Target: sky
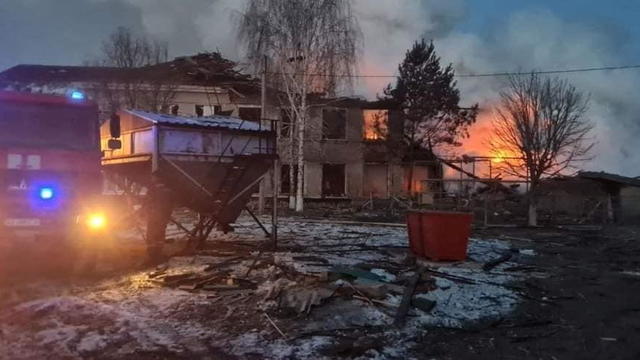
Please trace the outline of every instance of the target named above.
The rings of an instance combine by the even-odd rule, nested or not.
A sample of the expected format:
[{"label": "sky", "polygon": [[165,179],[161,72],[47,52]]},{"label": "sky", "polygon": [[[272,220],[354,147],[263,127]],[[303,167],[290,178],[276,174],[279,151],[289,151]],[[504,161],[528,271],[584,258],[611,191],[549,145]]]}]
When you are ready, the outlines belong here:
[{"label": "sky", "polygon": [[[433,40],[444,62],[452,63],[458,73],[481,73],[520,70],[540,70],[640,64],[640,0],[614,0],[607,2],[592,0],[446,0],[353,0],[354,9],[364,37],[359,70],[360,74],[393,74],[407,49],[420,37]],[[241,60],[241,50],[234,37],[234,26],[246,0],[0,0],[0,70],[20,63],[78,65],[98,57],[101,41],[119,25],[168,42],[171,56],[187,55],[203,51],[218,50],[231,59]],[[592,98],[588,116],[595,126],[595,158],[582,166],[589,170],[604,170],[631,176],[640,175],[640,87],[640,70],[633,70],[570,74],[565,77]],[[504,78],[459,78],[458,83],[464,104],[479,103],[484,110],[461,152],[483,154],[490,127],[491,110],[504,86]],[[377,78],[360,80],[355,87],[357,93],[372,99],[393,78]]]}]

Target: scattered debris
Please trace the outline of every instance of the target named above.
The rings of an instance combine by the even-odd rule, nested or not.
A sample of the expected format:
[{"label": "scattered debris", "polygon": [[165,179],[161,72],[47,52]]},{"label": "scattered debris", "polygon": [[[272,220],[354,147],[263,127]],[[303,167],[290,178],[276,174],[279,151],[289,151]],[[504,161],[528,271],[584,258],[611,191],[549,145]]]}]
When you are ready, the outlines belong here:
[{"label": "scattered debris", "polygon": [[415,291],[416,286],[424,270],[420,268],[408,281],[404,291],[402,299],[397,311],[394,321],[394,325],[398,327],[404,325],[405,318],[409,310],[409,307],[412,301],[413,295]]},{"label": "scattered debris", "polygon": [[485,263],[482,268],[485,271],[489,271],[496,267],[497,266],[505,262],[510,260],[513,256],[515,252],[516,254],[518,251],[517,249],[513,249],[498,258]]},{"label": "scattered debris", "polygon": [[[488,274],[482,271],[482,266],[509,250],[509,244],[505,241],[470,239],[469,251],[473,256],[467,262],[418,264],[408,255],[406,229],[398,227],[381,227],[356,224],[346,227],[325,223],[285,222],[280,230],[279,252],[262,247],[263,234],[242,222],[234,224],[235,232],[224,236],[216,233],[214,243],[192,256],[174,257],[161,269],[130,275],[119,286],[110,285],[78,294],[75,302],[86,304],[86,318],[95,318],[104,308],[145,317],[138,325],[133,315],[123,315],[110,325],[87,325],[86,331],[70,333],[59,344],[74,343],[83,345],[65,350],[64,354],[90,356],[96,351],[109,353],[113,358],[149,354],[136,349],[146,341],[159,345],[148,351],[159,351],[160,357],[179,351],[194,355],[207,349],[206,343],[227,343],[230,354],[243,357],[296,358],[317,358],[323,355],[366,356],[380,354],[402,358],[407,350],[404,339],[385,341],[401,334],[412,339],[420,329],[431,327],[467,328],[503,317],[513,310],[520,296],[509,285],[518,276],[526,276],[527,271],[516,268],[524,265],[511,258],[512,271]],[[31,325],[43,329],[73,329],[77,326],[69,316],[68,309],[60,307],[40,307],[22,312]],[[0,325],[3,334],[17,334],[10,338],[16,349],[32,348],[32,343],[16,336],[26,329],[13,328],[10,332]],[[158,334],[134,336],[116,341],[113,334],[140,333],[139,328],[167,328]],[[256,322],[255,314],[261,311],[267,322]],[[186,344],[187,339],[195,337],[192,332],[198,333],[196,345]],[[107,332],[101,337],[93,336],[98,330]]]}]

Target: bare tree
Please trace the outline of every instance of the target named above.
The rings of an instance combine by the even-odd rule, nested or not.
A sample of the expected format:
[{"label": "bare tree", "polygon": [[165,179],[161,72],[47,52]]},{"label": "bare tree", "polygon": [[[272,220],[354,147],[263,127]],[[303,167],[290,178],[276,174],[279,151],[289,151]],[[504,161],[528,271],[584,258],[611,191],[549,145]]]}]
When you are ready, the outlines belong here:
[{"label": "bare tree", "polygon": [[115,111],[123,107],[157,111],[168,106],[175,95],[175,90],[177,86],[172,74],[164,69],[159,69],[155,66],[168,61],[168,47],[167,43],[149,39],[146,35],[134,35],[129,28],[119,27],[103,42],[101,57],[95,62],[100,66],[119,69],[102,78],[97,91],[100,98],[105,102],[109,112]]},{"label": "bare tree", "polygon": [[351,76],[355,71],[357,50],[361,35],[348,0],[250,0],[246,8],[239,26],[239,37],[246,47],[246,54],[257,70],[262,68],[264,58],[268,59],[273,75],[268,80],[285,94],[284,105],[290,109],[293,127],[295,131],[287,142],[290,147],[291,163],[295,159],[297,163],[297,181],[293,180],[294,172],[290,165],[290,184],[296,183],[295,210],[303,211],[304,147],[306,130],[310,105],[307,97],[314,92],[329,96],[351,85]]},{"label": "bare tree", "polygon": [[535,73],[525,77],[513,76],[509,78],[509,87],[501,93],[501,101],[494,118],[494,133],[490,143],[492,151],[500,156],[511,156],[523,159],[519,161],[504,161],[499,164],[506,174],[530,180],[528,225],[537,226],[536,196],[540,180],[545,176],[554,176],[574,167],[579,162],[587,160],[594,143],[588,135],[594,126],[584,117],[588,108],[589,99],[568,82],[557,78],[544,78]]}]

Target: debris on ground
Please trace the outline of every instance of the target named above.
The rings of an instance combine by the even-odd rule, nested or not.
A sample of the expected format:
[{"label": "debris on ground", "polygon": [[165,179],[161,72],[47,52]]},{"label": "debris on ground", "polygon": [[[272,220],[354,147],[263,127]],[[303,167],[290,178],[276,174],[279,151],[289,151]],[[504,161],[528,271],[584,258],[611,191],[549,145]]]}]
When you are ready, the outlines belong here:
[{"label": "debris on ground", "polygon": [[273,358],[317,358],[338,356],[365,357],[403,357],[421,332],[431,328],[474,329],[478,324],[508,317],[523,298],[517,283],[529,277],[531,272],[517,270],[518,266],[527,266],[525,251],[512,251],[509,241],[493,239],[470,239],[468,262],[437,263],[413,258],[409,253],[405,228],[367,225],[337,225],[321,222],[282,222],[278,251],[267,250],[262,234],[248,222],[239,221],[230,235],[219,234],[194,256],[173,257],[162,267],[132,274],[91,287],[74,291],[65,296],[22,302],[0,312],[1,348],[10,349],[8,355],[25,354],[35,358],[54,352],[67,357],[91,357],[97,354],[102,358],[147,356],[188,358],[209,355]]}]

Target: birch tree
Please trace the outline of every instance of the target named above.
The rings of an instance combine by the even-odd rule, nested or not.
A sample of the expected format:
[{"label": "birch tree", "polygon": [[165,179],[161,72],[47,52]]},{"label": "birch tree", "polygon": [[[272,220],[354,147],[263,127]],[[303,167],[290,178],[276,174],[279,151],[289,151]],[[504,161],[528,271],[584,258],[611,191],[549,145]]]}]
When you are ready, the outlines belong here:
[{"label": "birch tree", "polygon": [[[361,36],[356,20],[352,13],[351,4],[349,0],[250,0],[240,21],[238,35],[245,48],[247,58],[257,70],[262,68],[264,59],[268,59],[270,71],[268,82],[284,93],[283,106],[289,109],[292,116],[292,128],[295,132],[287,143],[290,147],[290,185],[296,184],[295,211],[303,211],[303,188],[305,153],[305,138],[309,118],[309,94],[319,94],[332,96],[341,91],[349,88],[356,68],[356,55]],[[297,167],[297,180],[293,180],[294,156]]]},{"label": "birch tree", "polygon": [[578,163],[589,159],[589,153],[594,144],[589,135],[593,126],[585,117],[588,107],[589,99],[568,82],[557,78],[544,78],[537,74],[533,73],[527,77],[513,76],[509,78],[508,88],[500,94],[501,101],[493,120],[494,134],[489,143],[494,154],[504,154],[523,159],[519,161],[502,161],[500,167],[505,173],[523,179],[528,179],[530,183],[528,197],[529,206],[528,223],[532,226],[537,225],[537,192],[540,181],[544,176],[554,176],[574,167]]}]

